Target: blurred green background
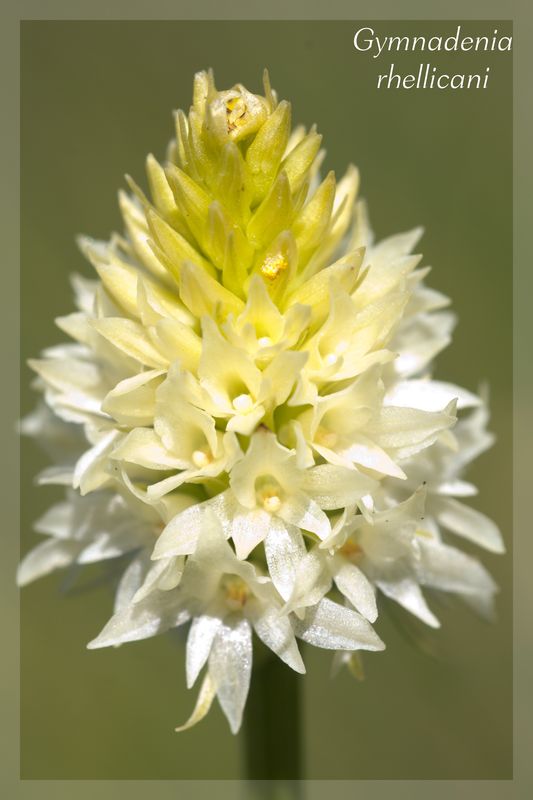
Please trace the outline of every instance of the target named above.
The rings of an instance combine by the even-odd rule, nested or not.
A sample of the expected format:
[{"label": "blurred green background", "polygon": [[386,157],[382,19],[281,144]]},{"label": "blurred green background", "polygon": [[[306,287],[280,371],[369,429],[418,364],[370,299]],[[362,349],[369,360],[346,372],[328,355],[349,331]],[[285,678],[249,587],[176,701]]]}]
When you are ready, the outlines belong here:
[{"label": "blurred green background", "polygon": [[[27,22],[22,25],[22,216],[22,355],[25,360],[62,338],[52,319],[72,309],[68,275],[73,271],[92,274],[73,243],[77,232],[104,239],[121,227],[115,195],[126,171],[142,182],[145,153],[162,157],[172,130],[171,110],[190,104],[193,72],[212,65],[220,88],[238,81],[259,92],[265,65],[280,96],[292,100],[294,122],[317,123],[327,149],[326,167],[342,173],[351,160],[361,169],[362,188],[378,238],[422,224],[427,230],[420,246],[433,270],[428,283],[450,295],[460,318],[452,346],[439,357],[436,376],[476,390],[481,381],[489,381],[496,445],[469,473],[481,490],[474,504],[499,522],[509,550],[512,518],[512,61],[507,53],[385,53],[378,59],[353,51],[353,33],[368,22],[209,22]],[[85,645],[100,629],[110,614],[112,595],[107,585],[65,596],[58,574],[23,590],[21,600],[21,772],[23,778],[108,779],[239,778],[242,741],[230,734],[218,706],[199,727],[178,736],[172,728],[188,716],[195,697],[185,689],[183,644],[177,636],[161,637],[110,651],[85,651]],[[412,646],[386,615],[376,625],[388,651],[365,658],[367,679],[359,684],[346,673],[330,679],[331,654],[306,648],[307,677],[303,678],[306,778],[425,779],[508,779],[512,773],[512,632],[511,557],[482,556],[501,587],[496,625],[487,625],[459,607],[441,610],[442,630],[430,636],[431,657]],[[444,72],[492,72],[486,91],[376,90],[377,74],[388,71],[391,61],[405,75],[428,61]],[[47,462],[32,442],[22,442],[22,552],[40,540],[31,530],[32,522],[60,494],[53,488],[35,489],[32,476]],[[381,22],[372,25],[378,35],[452,35],[456,23]],[[510,31],[508,23],[461,23],[465,36]],[[22,414],[33,408],[29,369],[22,376]]]}]

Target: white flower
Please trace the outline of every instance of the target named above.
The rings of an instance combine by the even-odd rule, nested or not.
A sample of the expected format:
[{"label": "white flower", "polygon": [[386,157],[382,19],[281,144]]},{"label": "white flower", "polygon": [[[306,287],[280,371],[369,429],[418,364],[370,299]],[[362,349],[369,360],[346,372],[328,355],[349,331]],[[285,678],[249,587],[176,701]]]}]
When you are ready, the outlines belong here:
[{"label": "white flower", "polygon": [[[403,487],[392,481],[384,482],[382,489],[391,498],[398,499],[405,491],[424,483],[427,493],[425,508],[425,527],[440,539],[440,528],[469,540],[491,552],[502,553],[504,549],[501,533],[493,521],[457,498],[468,498],[477,495],[476,486],[462,479],[463,472],[470,462],[492,445],[494,437],[486,431],[488,413],[486,405],[478,398],[472,396],[468,404],[477,406],[467,416],[460,419],[453,431],[453,442],[447,443],[439,442],[417,458],[408,460],[403,466],[408,476]],[[446,387],[448,391],[452,391],[460,397],[461,390],[456,387]]]},{"label": "white flower", "polygon": [[50,348],[32,363],[47,409],[25,419],[22,429],[44,441],[54,462],[39,478],[68,487],[66,501],[52,508],[36,527],[50,538],[22,560],[18,582],[24,583],[57,567],[131,554],[117,589],[114,615],[91,646],[119,645],[190,622],[186,655],[189,687],[206,667],[197,705],[185,728],[203,718],[216,694],[234,732],[239,728],[251,676],[253,632],[295,671],[304,672],[295,638],[338,652],[336,662],[356,663],[344,653],[384,647],[371,625],[377,622],[381,592],[433,627],[439,624],[422,594],[425,587],[456,593],[480,611],[489,614],[496,588],[483,566],[446,543],[447,530],[497,553],[503,549],[500,533],[492,521],[462,501],[476,491],[461,474],[469,462],[491,443],[484,402],[466,390],[432,378],[432,359],[449,343],[454,322],[446,297],[424,286],[428,271],[412,251],[421,236],[420,228],[374,243],[363,201],[357,200],[359,177],[353,166],[337,184],[333,172],[320,179],[321,138],[314,129],[291,131],[290,104],[278,101],[266,78],[264,96],[254,95],[240,85],[218,92],[211,72],[196,75],[190,114],[176,114],[176,134],[163,167],[150,155],[147,162],[149,197],[129,178],[131,194],[121,193],[120,204],[126,233],[106,243],[82,238],[79,245],[98,274],[98,280],[74,279],[77,310],[56,322],[75,342]]},{"label": "white flower", "polygon": [[18,581],[21,586],[56,569],[74,564],[87,564],[116,557],[146,547],[150,553],[160,528],[157,516],[148,507],[134,506],[130,498],[127,502],[119,495],[107,491],[95,492],[85,498],[68,489],[65,500],[52,506],[35,524],[35,530],[49,538],[28,553],[19,566]]},{"label": "white flower", "polygon": [[[181,576],[181,564],[176,557],[160,559],[147,574],[144,585],[137,591],[130,604],[119,610],[89,647],[94,648],[119,644],[148,637],[192,620],[187,640],[186,662],[187,686],[192,687],[204,665],[208,666],[196,709],[182,729],[193,724],[206,714],[215,693],[234,733],[239,729],[250,680],[252,664],[252,629],[270,649],[296,672],[305,672],[295,635],[318,646],[329,648],[381,650],[385,646],[366,621],[356,613],[348,611],[327,600],[320,602],[301,620],[293,621],[281,612],[282,601],[268,577],[262,575],[254,564],[238,558],[226,541],[216,516],[212,510],[203,514],[203,533]],[[169,573],[182,578],[176,591],[177,580],[168,581]]]},{"label": "white flower", "polygon": [[334,545],[336,549],[347,561],[356,564],[378,590],[398,603],[433,628],[440,624],[427,605],[421,590],[425,586],[455,593],[476,599],[490,605],[496,589],[494,582],[479,562],[455,549],[444,544],[426,528],[424,513],[426,489],[421,488],[405,501],[385,510],[361,515],[353,519],[336,533],[336,538],[323,543],[324,547]]}]

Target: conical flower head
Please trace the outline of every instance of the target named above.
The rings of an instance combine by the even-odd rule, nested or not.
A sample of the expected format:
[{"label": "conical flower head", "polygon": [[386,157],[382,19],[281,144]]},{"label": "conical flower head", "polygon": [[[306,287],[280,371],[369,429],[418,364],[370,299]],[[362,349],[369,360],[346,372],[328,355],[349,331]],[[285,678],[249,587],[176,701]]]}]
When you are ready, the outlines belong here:
[{"label": "conical flower head", "polygon": [[[126,234],[104,243],[82,238],[80,245],[98,273],[98,280],[74,279],[77,310],[56,322],[76,342],[49,349],[33,363],[47,408],[25,421],[25,429],[46,440],[61,462],[41,475],[42,482],[68,485],[67,502],[53,507],[37,524],[51,539],[24,559],[19,578],[24,583],[57,567],[133,554],[120,582],[113,616],[91,648],[132,641],[192,621],[187,644],[188,685],[207,667],[192,725],[204,715],[216,693],[233,731],[239,728],[251,674],[253,631],[281,659],[298,672],[305,671],[295,638],[343,653],[385,647],[374,630],[378,590],[434,628],[440,623],[427,605],[421,586],[454,592],[488,614],[496,587],[480,563],[441,542],[440,526],[497,552],[502,549],[500,533],[490,520],[453,498],[472,491],[461,478],[462,468],[490,443],[483,400],[464,389],[430,379],[431,361],[449,342],[455,318],[443,309],[449,300],[422,284],[428,272],[411,252],[421,235],[418,229],[374,244],[364,203],[357,201],[358,172],[351,166],[338,185],[332,172],[320,179],[321,139],[316,130],[292,129],[290,104],[278,101],[265,74],[263,95],[255,95],[240,84],[219,92],[209,71],[195,75],[192,107],[175,115],[176,131],[164,164],[147,157],[148,196],[129,178],[131,194],[120,193]],[[473,413],[454,429],[457,415],[471,406]]]}]

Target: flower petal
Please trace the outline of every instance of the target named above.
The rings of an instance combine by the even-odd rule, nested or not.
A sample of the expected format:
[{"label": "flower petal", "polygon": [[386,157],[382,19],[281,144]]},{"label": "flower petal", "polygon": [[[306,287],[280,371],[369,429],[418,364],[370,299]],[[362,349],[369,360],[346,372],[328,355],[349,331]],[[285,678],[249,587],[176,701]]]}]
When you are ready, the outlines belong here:
[{"label": "flower petal", "polygon": [[466,408],[479,406],[481,401],[479,397],[456,385],[440,381],[424,379],[400,381],[390,389],[384,399],[384,405],[416,408],[422,410],[435,412],[439,411],[454,399],[458,399],[457,406],[459,410]]},{"label": "flower petal", "polygon": [[73,541],[58,540],[54,538],[41,543],[29,552],[22,560],[18,567],[17,574],[17,584],[22,587],[39,578],[44,576],[57,569],[67,566],[75,561],[80,548],[80,543]]},{"label": "flower petal", "polygon": [[150,565],[150,560],[144,552],[137,558],[133,559],[124,572],[120,580],[115,594],[114,609],[114,615],[125,609],[131,602],[135,594],[142,585],[147,571]]},{"label": "flower petal", "polygon": [[153,470],[182,469],[187,468],[189,464],[169,453],[162,443],[159,437],[152,428],[134,428],[112,453],[111,458],[139,465]]},{"label": "flower petal", "polygon": [[500,531],[494,522],[482,513],[452,498],[441,498],[433,503],[431,509],[440,524],[457,535],[461,536],[494,553],[505,553],[505,548]]},{"label": "flower petal", "polygon": [[291,594],[283,609],[284,613],[288,613],[292,611],[317,604],[331,588],[332,579],[324,552],[314,547],[301,558],[297,566]]},{"label": "flower petal", "polygon": [[232,522],[231,535],[235,546],[236,554],[239,559],[246,559],[251,552],[259,543],[265,539],[269,532],[271,525],[271,516],[265,511],[260,509],[249,511],[246,509],[237,510]]},{"label": "flower petal", "polygon": [[95,330],[121,352],[144,365],[157,369],[167,366],[168,362],[150,340],[145,329],[141,324],[125,318],[114,317],[103,319],[93,319],[91,323]]},{"label": "flower petal", "polygon": [[83,454],[76,464],[72,483],[74,488],[79,488],[82,495],[83,495],[102,487],[110,481],[110,475],[106,470],[107,462],[107,458],[111,452],[117,440],[121,435],[118,430],[109,430],[102,436],[97,443]]},{"label": "flower petal", "polygon": [[207,673],[202,684],[194,710],[188,720],[182,725],[175,728],[175,732],[182,732],[192,727],[202,720],[207,714],[211,706],[216,693],[214,685],[209,673]]},{"label": "flower petal", "polygon": [[331,530],[329,519],[325,513],[316,502],[308,497],[305,493],[298,491],[294,491],[283,503],[278,513],[281,518],[286,522],[297,526],[305,530],[313,532],[323,540],[330,534]]},{"label": "flower petal", "polygon": [[177,627],[187,622],[190,617],[189,613],[183,606],[183,599],[178,589],[170,592],[156,591],[137,604],[133,604],[120,611],[111,618],[98,636],[87,645],[88,649],[94,649],[109,646],[114,646],[151,637],[172,628]]},{"label": "flower petal", "polygon": [[358,567],[344,560],[334,573],[334,579],[337,586],[344,596],[348,599],[358,612],[371,622],[375,621],[378,615],[375,596],[375,592],[370,582],[364,574]]},{"label": "flower petal", "polygon": [[214,638],[222,625],[222,619],[217,616],[211,616],[206,614],[195,618],[191,625],[187,639],[186,652],[186,673],[187,687],[190,688],[194,685],[199,673],[206,662],[208,658]]},{"label": "flower petal", "polygon": [[173,517],[166,526],[157,540],[152,555],[153,559],[167,558],[176,555],[187,555],[194,552],[205,522],[205,509],[204,504],[195,504]]},{"label": "flower petal", "polygon": [[359,613],[324,598],[315,606],[307,610],[302,620],[295,619],[293,625],[297,636],[315,646],[327,649],[342,650],[354,650],[363,649],[375,651],[382,650],[386,647],[368,622]]},{"label": "flower petal", "polygon": [[269,649],[273,651],[278,657],[298,673],[305,674],[305,668],[296,641],[293,629],[288,616],[279,616],[279,609],[273,605],[262,606],[253,598],[248,601],[245,609],[257,635]]},{"label": "flower petal", "polygon": [[416,565],[418,580],[424,584],[445,591],[455,592],[467,595],[494,594],[497,590],[497,586],[488,572],[479,561],[455,548],[434,541],[421,538],[419,544],[420,558]]},{"label": "flower petal", "polygon": [[317,466],[305,471],[302,486],[303,491],[309,494],[322,509],[330,510],[342,508],[356,503],[361,497],[370,492],[377,486],[375,481],[355,470],[329,464]]},{"label": "flower petal", "polygon": [[33,527],[36,532],[53,536],[59,539],[67,539],[71,537],[71,528],[73,520],[73,501],[68,502],[61,502],[52,506],[34,523]]},{"label": "flower petal", "polygon": [[164,370],[148,370],[121,381],[107,394],[102,404],[102,410],[109,414],[121,424],[134,427],[152,424],[155,412],[156,390],[162,381],[164,374]]},{"label": "flower petal", "polygon": [[440,628],[440,623],[428,607],[419,585],[416,581],[409,577],[405,577],[397,580],[376,580],[375,582],[378,588],[388,597],[396,602],[431,627],[436,628]]},{"label": "flower petal", "polygon": [[[380,473],[386,476],[396,477],[400,479],[405,479],[405,474],[399,465],[380,447],[372,440],[360,433],[352,436],[348,446],[339,449],[338,455],[345,460]],[[315,444],[315,448],[320,452],[319,448]]]},{"label": "flower petal", "polygon": [[291,595],[298,566],[306,551],[302,535],[297,527],[285,523],[280,519],[272,517],[270,530],[264,543],[265,551],[269,572],[275,587],[284,600],[288,600]]},{"label": "flower petal", "polygon": [[238,618],[227,618],[217,632],[210,651],[209,660],[209,673],[214,684],[219,702],[228,720],[232,733],[237,733],[241,725],[243,711],[248,693],[251,675],[252,661],[252,633],[250,624],[247,619]]},{"label": "flower petal", "polygon": [[140,585],[132,598],[133,603],[138,603],[146,597],[153,591],[157,589],[164,591],[168,591],[175,588],[180,582],[184,567],[184,556],[180,557],[172,557],[168,559],[161,559],[155,562],[148,559],[149,563],[149,567],[146,571],[143,583]]},{"label": "flower petal", "polygon": [[432,444],[437,438],[441,432],[451,427],[456,422],[455,409],[457,404],[453,401],[441,411],[436,412],[424,411],[412,408],[389,406],[383,408],[377,422],[368,425],[367,429],[379,446],[385,449],[396,458],[407,458]]}]

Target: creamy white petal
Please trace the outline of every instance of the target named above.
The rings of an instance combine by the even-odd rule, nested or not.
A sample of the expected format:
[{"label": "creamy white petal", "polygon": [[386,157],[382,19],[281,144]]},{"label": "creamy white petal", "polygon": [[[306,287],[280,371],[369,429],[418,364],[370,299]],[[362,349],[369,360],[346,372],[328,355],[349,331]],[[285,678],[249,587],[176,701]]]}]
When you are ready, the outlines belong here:
[{"label": "creamy white petal", "polygon": [[478,490],[476,486],[471,483],[461,480],[451,480],[437,484],[434,491],[440,495],[447,495],[457,497],[471,497],[478,494]]},{"label": "creamy white petal", "polygon": [[455,314],[448,312],[438,312],[430,314],[421,314],[405,322],[396,333],[389,347],[400,354],[394,361],[394,368],[397,374],[402,377],[410,377],[421,373],[427,368],[432,359],[451,342],[451,334],[456,322]]},{"label": "creamy white petal", "polygon": [[417,582],[409,577],[405,577],[395,580],[388,580],[382,579],[374,581],[378,588],[388,597],[396,602],[428,625],[434,628],[440,627],[440,623],[428,606]]},{"label": "creamy white petal", "polygon": [[96,331],[120,351],[144,365],[157,369],[167,366],[168,361],[151,342],[143,326],[131,320],[116,317],[96,320],[92,320],[92,324]]},{"label": "creamy white petal", "polygon": [[308,357],[308,353],[302,352],[288,351],[277,355],[263,373],[263,383],[259,394],[259,398],[262,403],[271,398],[273,404],[280,405],[287,399]]},{"label": "creamy white petal", "polygon": [[421,411],[417,409],[388,406],[383,409],[377,422],[368,427],[367,431],[372,433],[377,444],[399,458],[407,458],[432,444],[441,432],[452,426],[456,421],[454,400],[443,410],[438,412]]},{"label": "creamy white petal", "polygon": [[467,539],[492,552],[503,553],[505,548],[500,531],[494,522],[484,514],[452,498],[440,498],[432,503],[432,511],[441,525],[455,534]]},{"label": "creamy white petal", "polygon": [[283,609],[284,614],[305,607],[317,604],[331,588],[332,579],[326,558],[322,550],[315,547],[308,551],[300,560],[296,568],[294,583],[291,594]]},{"label": "creamy white petal", "polygon": [[265,408],[262,404],[257,405],[250,411],[245,414],[234,414],[229,421],[227,425],[227,430],[247,436],[251,435],[265,414]]},{"label": "creamy white petal", "polygon": [[120,611],[111,618],[98,636],[86,646],[90,649],[119,645],[127,642],[148,638],[185,623],[189,620],[190,614],[183,606],[183,599],[178,590],[168,592],[159,591],[151,594],[139,603],[130,605]]},{"label": "creamy white petal", "polygon": [[43,380],[59,391],[95,397],[101,396],[103,386],[101,376],[96,364],[77,358],[62,357],[42,360],[32,360],[28,362],[31,368],[41,376]]},{"label": "creamy white petal", "polygon": [[384,644],[367,621],[357,612],[324,598],[315,606],[306,610],[304,618],[300,620],[295,617],[293,624],[297,636],[307,642],[315,646],[327,649],[342,650],[354,650],[363,649],[376,651],[385,649]]},{"label": "creamy white petal", "polygon": [[199,673],[206,662],[208,658],[214,638],[221,627],[223,623],[221,618],[217,616],[210,616],[205,614],[193,619],[187,638],[186,653],[186,673],[187,687],[190,688],[194,685]]},{"label": "creamy white petal", "polygon": [[289,617],[279,615],[279,609],[272,605],[262,606],[253,598],[246,604],[245,612],[252,623],[257,636],[283,661],[298,673],[305,674],[305,668],[296,641],[293,629]]},{"label": "creamy white petal", "polygon": [[[203,346],[198,373],[205,387],[212,387],[217,392],[221,392],[232,400],[236,395],[249,392],[256,398],[260,390],[261,373],[246,352],[229,344],[221,335],[213,320],[204,316],[203,323]],[[246,388],[239,391],[238,386]]]},{"label": "creamy white petal", "polygon": [[211,504],[206,504],[204,525],[195,551],[190,560],[196,562],[204,570],[221,574],[225,572],[241,576],[246,582],[255,580],[255,569],[251,563],[238,559],[226,539],[223,528]]},{"label": "creamy white petal", "polygon": [[80,551],[78,558],[78,562],[82,564],[87,564],[118,557],[135,549],[139,546],[139,539],[134,534],[130,536],[127,531],[122,531],[116,532],[112,530],[107,531],[95,531],[94,535]]},{"label": "creamy white petal", "polygon": [[73,504],[71,499],[70,502],[64,502],[58,503],[49,508],[34,524],[34,530],[41,533],[50,535],[60,539],[65,539],[70,538],[73,519]]},{"label": "creamy white petal", "polygon": [[17,572],[17,585],[23,586],[57,569],[65,567],[72,563],[76,560],[80,547],[78,542],[50,539],[37,546],[24,557],[19,565]]},{"label": "creamy white petal", "polygon": [[461,594],[460,596],[463,602],[477,614],[488,622],[494,623],[496,620],[495,597],[493,592],[480,593],[476,594]]},{"label": "creamy white petal", "polygon": [[455,548],[440,543],[421,538],[419,544],[420,558],[416,564],[417,578],[423,584],[445,591],[456,592],[467,595],[475,595],[494,594],[497,590],[497,586],[488,572],[479,561]]},{"label": "creamy white petal", "polygon": [[416,408],[421,410],[437,412],[441,410],[453,400],[457,398],[457,407],[460,411],[465,408],[480,406],[480,398],[463,388],[450,383],[426,379],[416,379],[418,380],[399,381],[388,391],[383,404],[392,406]]},{"label": "creamy white petal", "polygon": [[237,733],[241,725],[243,711],[248,693],[251,675],[252,661],[252,633],[250,624],[247,619],[227,618],[217,632],[212,645],[209,657],[209,673],[214,684],[219,702],[228,720],[233,733]]},{"label": "creamy white petal", "polygon": [[36,483],[39,485],[55,485],[72,487],[74,478],[74,465],[59,465],[57,466],[51,466],[46,468],[39,473],[36,478]]},{"label": "creamy white petal", "polygon": [[400,479],[405,479],[405,474],[401,467],[386,453],[384,449],[362,433],[358,433],[350,437],[349,443],[338,449],[339,456],[345,460],[387,476],[396,477]]},{"label": "creamy white petal", "polygon": [[328,517],[318,504],[304,493],[295,491],[283,502],[278,512],[279,516],[287,523],[297,526],[305,530],[313,532],[323,540],[331,533],[331,528]]},{"label": "creamy white petal", "polygon": [[180,370],[172,369],[167,378],[157,390],[156,412],[154,426],[156,431],[166,448],[176,457],[190,460],[193,451],[207,448],[211,456],[217,455],[218,443],[214,420],[211,415],[191,403],[185,396],[185,386],[184,375]]},{"label": "creamy white petal", "polygon": [[273,517],[269,533],[264,543],[266,557],[270,575],[277,590],[284,600],[288,600],[292,592],[297,568],[306,551],[303,538],[298,528],[292,525],[288,525],[281,520]]},{"label": "creamy white petal", "polygon": [[173,456],[163,445],[158,435],[150,428],[134,428],[120,443],[118,447],[114,449],[111,455],[113,459],[122,460],[154,470],[183,469],[189,466],[188,462]]},{"label": "creamy white petal", "polygon": [[302,489],[310,495],[322,509],[329,510],[337,509],[354,504],[364,495],[372,491],[377,486],[375,481],[355,470],[329,464],[325,464],[309,469],[305,471],[302,485]]},{"label": "creamy white petal", "polygon": [[135,594],[142,585],[147,571],[150,565],[150,560],[147,553],[143,553],[138,557],[133,559],[124,572],[119,583],[115,594],[114,609],[114,615],[125,609],[131,602]]},{"label": "creamy white petal", "polygon": [[211,706],[216,693],[216,689],[209,673],[207,673],[202,684],[194,710],[188,720],[182,725],[175,728],[175,732],[182,732],[192,727],[202,720],[207,714]]},{"label": "creamy white petal", "polygon": [[166,526],[157,540],[152,555],[152,559],[159,559],[177,555],[186,555],[194,552],[200,535],[203,529],[205,520],[205,509],[201,503],[191,506],[173,518]]},{"label": "creamy white petal", "polygon": [[183,572],[184,564],[184,557],[174,557],[167,559],[161,559],[155,562],[148,559],[149,565],[146,571],[142,585],[140,585],[132,598],[133,602],[138,603],[156,589],[167,591],[175,588],[179,583]]},{"label": "creamy white petal", "polygon": [[74,470],[73,483],[74,489],[79,487],[82,495],[101,487],[110,481],[110,475],[107,469],[107,458],[121,435],[119,431],[115,430],[110,430],[101,437],[100,440],[79,459]]},{"label": "creamy white petal", "polygon": [[231,525],[231,534],[236,550],[236,554],[239,559],[246,559],[251,552],[259,543],[265,539],[269,532],[271,527],[271,516],[266,511],[259,509],[249,511],[246,509],[241,509],[235,513]]},{"label": "creamy white petal", "polygon": [[164,370],[149,370],[120,381],[106,396],[102,405],[102,409],[113,417],[121,424],[135,426],[151,425],[154,419],[156,398],[156,390],[163,380]]},{"label": "creamy white petal", "polygon": [[338,588],[342,593],[351,603],[355,608],[361,614],[372,623],[377,619],[378,614],[374,589],[371,583],[360,569],[355,565],[344,560],[338,564],[335,565],[333,577]]}]

